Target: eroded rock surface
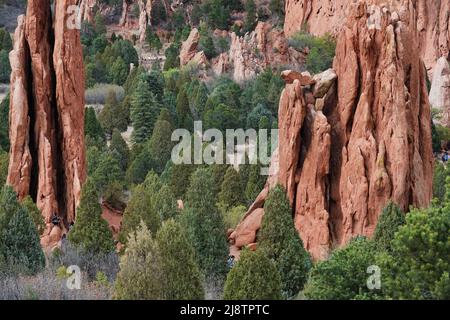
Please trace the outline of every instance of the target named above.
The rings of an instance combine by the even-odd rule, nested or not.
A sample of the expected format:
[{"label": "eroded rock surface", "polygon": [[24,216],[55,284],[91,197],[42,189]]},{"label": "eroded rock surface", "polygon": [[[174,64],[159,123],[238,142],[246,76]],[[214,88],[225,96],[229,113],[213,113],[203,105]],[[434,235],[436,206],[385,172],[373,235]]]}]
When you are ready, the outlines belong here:
[{"label": "eroded rock surface", "polygon": [[252,233],[264,207],[264,202],[270,189],[278,182],[284,187],[292,205],[295,224],[306,247],[316,260],[325,259],[332,248],[344,245],[357,235],[372,236],[382,209],[391,199],[407,211],[409,206],[426,207],[431,201],[433,164],[431,141],[431,117],[426,85],[426,69],[417,51],[416,31],[410,29],[410,25],[396,19],[397,13],[386,10],[379,10],[379,27],[372,28],[367,20],[373,19],[373,9],[362,1],[351,7],[348,20],[338,37],[337,49],[333,69],[313,77],[314,84],[302,85],[298,73],[284,79],[287,83],[281,97],[279,109],[279,149],[275,156],[274,163],[279,162],[278,172],[269,177],[268,183],[249,210],[243,221],[230,237],[230,241],[241,248],[255,242],[256,238],[248,237]]},{"label": "eroded rock surface", "polygon": [[[26,15],[18,18],[18,25],[14,39],[14,50],[9,54],[12,67],[11,86],[10,121],[10,138],[11,142],[10,161],[7,183],[15,189],[21,199],[28,195],[32,197],[43,214],[48,226],[45,236],[53,238],[61,232],[51,231],[56,227],[63,230],[75,221],[76,211],[80,197],[81,187],[86,178],[84,135],[84,74],[82,49],[79,30],[69,28],[67,21],[68,6],[77,4],[77,0],[57,1],[55,9],[55,16],[52,18],[49,0],[29,0]],[[53,215],[59,216],[61,222],[60,226],[53,226],[51,222]],[[44,239],[45,244],[50,239]]]},{"label": "eroded rock surface", "polygon": [[[433,68],[435,63],[440,56],[448,56],[450,41],[450,0],[431,1],[429,0],[401,0],[397,1],[383,0],[366,0],[365,3],[376,6],[369,7],[368,11],[372,14],[373,20],[368,22],[380,25],[381,23],[379,19],[384,6],[392,11],[397,10],[395,19],[399,19],[406,23],[412,22],[411,29],[418,32],[418,42],[420,49],[419,53],[429,70]],[[300,30],[302,27],[307,26],[309,31],[316,35],[322,35],[328,32],[335,35],[340,33],[354,1],[344,0],[328,1],[330,0],[286,0],[286,13],[284,29],[288,37]]]}]

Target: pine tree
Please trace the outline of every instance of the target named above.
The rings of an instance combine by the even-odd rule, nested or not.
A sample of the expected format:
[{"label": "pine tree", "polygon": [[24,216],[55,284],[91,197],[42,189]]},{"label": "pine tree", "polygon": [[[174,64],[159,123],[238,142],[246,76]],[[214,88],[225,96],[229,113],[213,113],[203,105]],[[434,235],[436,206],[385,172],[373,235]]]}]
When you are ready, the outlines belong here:
[{"label": "pine tree", "polygon": [[245,5],[245,10],[247,13],[247,15],[244,22],[244,30],[245,32],[249,32],[253,31],[256,25],[257,18],[256,17],[256,5],[254,0],[246,0]]},{"label": "pine tree", "polygon": [[209,170],[200,168],[191,176],[190,185],[187,191],[186,198],[186,208],[191,211],[191,219],[185,223],[187,224],[186,229],[191,232],[190,236],[197,254],[198,264],[205,275],[222,277],[225,273],[226,267],[226,261],[228,254],[228,247],[226,239],[224,223],[221,215],[215,204],[214,185],[214,178]]},{"label": "pine tree", "polygon": [[120,130],[114,129],[109,149],[113,157],[116,158],[119,163],[122,170],[122,171],[126,171],[126,170],[128,166],[129,154],[130,152],[127,144],[119,131]]},{"label": "pine tree", "polygon": [[123,216],[122,228],[119,237],[121,242],[124,243],[127,241],[127,237],[139,224],[142,220],[146,224],[147,228],[154,234],[158,231],[164,219],[174,217],[177,211],[177,206],[175,198],[168,188],[163,185],[158,177],[154,172],[150,172],[143,183],[137,186],[133,189],[131,197]]},{"label": "pine tree", "polygon": [[123,59],[119,56],[114,62],[111,66],[110,71],[109,69],[111,79],[114,84],[121,86],[126,82],[129,72],[129,67]]},{"label": "pine tree", "polygon": [[36,205],[30,196],[27,196],[22,202],[22,206],[27,210],[37,229],[39,235],[41,235],[44,233],[46,226],[44,218],[41,212]]},{"label": "pine tree", "polygon": [[42,270],[45,266],[45,258],[40,243],[39,235],[35,225],[30,216],[25,208],[22,208],[12,216],[6,229],[3,238],[5,249],[6,262],[7,261],[9,265],[27,274],[35,274]]},{"label": "pine tree", "polygon": [[265,255],[262,251],[258,250],[254,253],[246,249],[241,255],[240,259],[229,273],[225,284],[223,300],[279,300],[282,298],[281,291],[281,281],[279,273],[276,268],[275,264],[269,259]]},{"label": "pine tree", "polygon": [[176,106],[176,110],[178,121],[177,126],[178,124],[178,128],[189,128],[188,120],[190,116],[190,112],[189,101],[186,90],[186,87],[183,87],[180,91],[177,97]]},{"label": "pine tree", "polygon": [[105,138],[103,129],[100,123],[97,119],[95,112],[95,111],[92,107],[88,107],[87,109],[86,107],[85,118],[85,135],[90,137],[96,140],[98,139],[99,141],[104,142]]},{"label": "pine tree", "polygon": [[151,233],[143,222],[138,229],[129,235],[125,254],[121,257],[120,264],[120,270],[117,277],[114,289],[114,299],[119,300],[159,300],[164,298],[163,277],[163,271],[161,267],[161,258],[156,241],[152,239]]},{"label": "pine tree", "polygon": [[238,173],[234,167],[229,167],[226,172],[223,182],[221,186],[221,190],[218,196],[219,203],[224,210],[227,211],[232,208],[245,203],[245,194],[243,188],[243,184],[239,171]]},{"label": "pine tree", "polygon": [[44,268],[45,264],[45,258],[40,245],[40,240],[38,231],[31,218],[27,210],[21,206],[17,199],[17,195],[10,186],[4,186],[0,196],[0,254],[4,263],[20,272],[27,274],[35,274]]},{"label": "pine tree", "polygon": [[102,209],[100,205],[98,191],[94,183],[89,178],[83,187],[80,202],[80,204],[77,209],[77,215],[75,223],[68,235],[69,241],[87,252],[98,254],[113,252],[115,248],[112,233],[107,223],[102,217]]},{"label": "pine tree", "polygon": [[368,276],[367,269],[369,266],[376,265],[375,260],[376,252],[372,242],[362,237],[354,238],[345,248],[335,250],[328,260],[317,263],[311,271],[310,276],[304,290],[304,294],[308,299],[317,300],[348,300],[357,299],[364,296],[369,297],[378,293],[368,289],[367,284]]},{"label": "pine tree", "polygon": [[111,135],[115,128],[121,132],[126,131],[128,126],[128,119],[129,115],[128,104],[127,106],[129,100],[124,100],[121,104],[117,99],[115,91],[110,91],[107,96],[105,105],[99,115],[99,121],[102,127],[107,134]]},{"label": "pine tree", "polygon": [[131,104],[131,113],[130,115],[134,130],[133,129],[132,138],[135,143],[143,143],[150,137],[153,131],[154,124],[160,111],[160,105],[155,96],[151,91],[145,79],[141,77],[140,81],[139,81],[133,96]]},{"label": "pine tree", "polygon": [[180,224],[173,220],[169,220],[164,223],[162,227],[158,232],[156,237],[161,257],[161,263],[164,274],[164,298],[168,300],[199,300],[204,299],[204,292],[201,281],[201,274],[195,260],[195,252]]},{"label": "pine tree", "polygon": [[156,173],[161,174],[164,170],[168,161],[171,159],[171,155],[174,144],[171,139],[173,129],[172,125],[168,122],[164,120],[158,120],[155,124],[154,130],[152,136],[148,142],[147,146],[153,161],[153,169]]},{"label": "pine tree", "polygon": [[373,240],[376,244],[378,249],[383,250],[391,251],[391,243],[400,227],[406,223],[406,215],[397,205],[392,202],[390,202],[383,210],[379,218],[375,231]]},{"label": "pine tree", "polygon": [[251,165],[250,167],[249,178],[246,187],[245,192],[245,196],[248,203],[250,203],[254,201],[261,192],[263,189],[267,179],[267,177],[261,174],[261,167],[258,165]]},{"label": "pine tree", "polygon": [[281,275],[282,281],[283,294],[288,298],[292,297],[298,294],[303,287],[307,279],[309,270],[311,267],[311,260],[309,255],[306,251],[295,227],[292,217],[292,210],[283,188],[278,184],[269,194],[264,206],[265,212],[261,228],[259,234],[259,240],[260,246],[258,250],[262,250],[268,257],[274,261]]}]

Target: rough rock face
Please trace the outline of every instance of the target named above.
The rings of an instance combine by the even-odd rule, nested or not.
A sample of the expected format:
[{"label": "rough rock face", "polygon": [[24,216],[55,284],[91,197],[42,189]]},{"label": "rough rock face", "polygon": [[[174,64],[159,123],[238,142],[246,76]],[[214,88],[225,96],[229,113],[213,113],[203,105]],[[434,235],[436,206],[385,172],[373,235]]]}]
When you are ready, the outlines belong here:
[{"label": "rough rock face", "polygon": [[14,49],[9,55],[12,67],[11,84],[10,120],[10,138],[11,142],[10,161],[7,183],[15,189],[21,199],[28,195],[32,196],[48,224],[47,236],[51,234],[52,226],[50,222],[53,214],[58,215],[62,221],[61,228],[65,228],[75,220],[75,211],[79,201],[81,187],[86,178],[86,169],[84,143],[84,69],[79,67],[83,65],[79,30],[68,28],[66,13],[68,6],[76,4],[76,0],[57,1],[55,9],[55,16],[52,22],[50,0],[29,0],[26,15],[18,17],[18,26],[15,34]]},{"label": "rough rock face", "polygon": [[[377,5],[384,4],[392,10],[396,9],[400,18],[406,22],[405,18],[409,19],[408,15],[412,18],[414,23],[411,27],[418,31],[418,42],[420,46],[420,54],[429,70],[432,69],[437,59],[442,56],[448,56],[450,41],[450,1],[446,0],[374,0],[365,0],[366,4],[373,4]],[[342,0],[329,1],[327,0],[286,0],[285,32],[288,37],[306,25],[309,31],[317,35],[322,35],[328,32],[334,34],[338,34],[341,30],[345,20],[354,1]],[[380,5],[369,9],[369,11],[380,10]]]},{"label": "rough rock face", "polygon": [[197,51],[199,44],[200,36],[199,32],[197,28],[193,28],[190,33],[188,38],[182,44],[180,52],[180,66],[184,66],[190,62],[194,57],[197,53]]},{"label": "rough rock face", "polygon": [[213,62],[213,69],[217,73],[223,70],[232,70],[234,81],[241,83],[253,78],[258,73],[271,66],[284,66],[288,65],[299,69],[304,60],[304,55],[290,47],[283,31],[274,29],[269,23],[259,22],[254,32],[247,34],[241,38],[234,33],[231,33],[231,43],[229,52],[226,57],[221,56]]},{"label": "rough rock face", "polygon": [[448,61],[445,57],[441,57],[437,62],[433,72],[432,86],[430,92],[429,100],[432,107],[436,108],[441,111],[442,119],[438,120],[443,124],[441,125],[450,126],[450,66]]},{"label": "rough rock face", "polygon": [[[379,9],[380,16],[374,17],[370,8],[362,1],[351,7],[348,20],[339,35],[334,68],[314,77],[314,84],[302,86],[299,76],[295,79],[289,78],[280,100],[279,117],[279,149],[274,162],[279,162],[278,173],[269,177],[268,184],[252,206],[243,221],[230,237],[231,244],[251,233],[243,227],[256,211],[264,207],[264,202],[269,190],[277,183],[284,186],[292,206],[295,224],[306,247],[316,259],[323,259],[327,257],[331,248],[343,245],[357,235],[372,236],[383,207],[392,199],[406,211],[411,204],[418,207],[427,206],[431,200],[433,164],[431,141],[431,118],[426,86],[426,69],[417,52],[417,38],[408,25],[396,19],[397,13]],[[256,238],[250,238],[236,246],[240,248],[255,242]],[[379,24],[375,27],[367,22],[379,18]]]},{"label": "rough rock face", "polygon": [[80,4],[80,13],[81,17],[80,21],[89,21],[87,22],[92,23],[94,22],[95,14],[95,8],[97,5],[97,0],[82,0]]}]

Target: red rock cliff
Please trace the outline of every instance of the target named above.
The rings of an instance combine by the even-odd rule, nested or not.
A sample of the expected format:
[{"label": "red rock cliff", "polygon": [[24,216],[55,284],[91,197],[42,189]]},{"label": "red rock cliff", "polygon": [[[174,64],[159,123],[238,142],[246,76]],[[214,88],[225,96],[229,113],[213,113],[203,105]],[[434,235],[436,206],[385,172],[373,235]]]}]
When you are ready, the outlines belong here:
[{"label": "red rock cliff", "polygon": [[[432,195],[433,160],[432,156],[430,107],[427,95],[424,64],[417,53],[417,32],[399,18],[398,13],[380,9],[374,14],[363,1],[352,6],[346,23],[339,34],[336,55],[333,68],[307,81],[307,75],[301,75],[294,72],[284,72],[283,77],[287,83],[281,97],[279,111],[279,149],[275,156],[274,163],[279,163],[277,172],[270,177],[267,185],[236,230],[230,237],[230,242],[239,248],[255,242],[261,219],[264,202],[269,190],[278,182],[284,186],[293,207],[295,224],[306,247],[316,259],[325,259],[333,247],[343,245],[357,235],[371,236],[376,226],[379,214],[390,199],[406,210],[411,206],[424,207],[430,203]],[[375,25],[371,23],[375,18],[379,23]]]},{"label": "red rock cliff", "polygon": [[[430,72],[437,59],[442,56],[448,56],[449,52],[450,38],[450,0],[365,0],[366,4],[372,4],[379,5],[383,4],[392,10],[397,10],[399,15],[404,18],[407,15],[411,17],[414,24],[411,27],[418,31],[418,42],[420,49],[420,54]],[[333,1],[325,0],[286,0],[286,6],[285,31],[286,35],[290,36],[304,26],[307,26],[309,31],[316,35],[322,35],[327,32],[334,34],[338,34],[343,27],[343,23],[348,15],[351,5],[356,1],[346,0],[337,0]],[[379,6],[368,9],[369,11],[378,10]]]},{"label": "red rock cliff", "polygon": [[81,187],[86,178],[86,169],[84,139],[84,72],[79,30],[70,28],[68,6],[77,4],[77,0],[57,1],[53,18],[49,0],[29,0],[26,15],[18,17],[18,25],[14,39],[14,50],[9,54],[12,67],[11,82],[10,126],[10,138],[11,142],[10,161],[7,183],[15,189],[21,199],[28,195],[32,197],[43,214],[51,232],[52,227],[50,223],[52,215],[56,213],[63,221],[62,229],[75,220],[75,211],[79,201]]}]

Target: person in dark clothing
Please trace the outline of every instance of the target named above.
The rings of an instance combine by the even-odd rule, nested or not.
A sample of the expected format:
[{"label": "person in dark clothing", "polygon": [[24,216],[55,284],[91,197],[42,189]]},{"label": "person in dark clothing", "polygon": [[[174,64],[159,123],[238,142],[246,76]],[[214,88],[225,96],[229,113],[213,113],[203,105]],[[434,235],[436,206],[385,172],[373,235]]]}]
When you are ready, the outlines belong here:
[{"label": "person in dark clothing", "polygon": [[57,215],[55,212],[52,216],[51,221],[52,224],[56,226],[60,224],[61,220]]}]

